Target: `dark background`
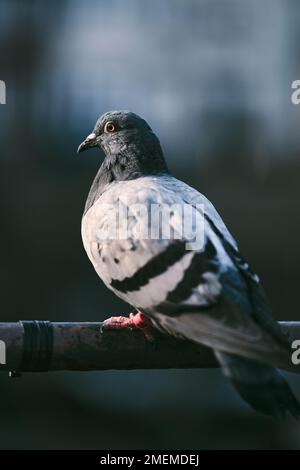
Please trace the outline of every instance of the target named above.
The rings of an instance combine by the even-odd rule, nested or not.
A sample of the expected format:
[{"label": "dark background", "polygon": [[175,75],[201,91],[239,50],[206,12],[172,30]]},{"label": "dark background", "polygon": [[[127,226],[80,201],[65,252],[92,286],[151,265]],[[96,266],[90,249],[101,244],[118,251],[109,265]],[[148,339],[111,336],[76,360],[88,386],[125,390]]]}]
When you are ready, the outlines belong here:
[{"label": "dark background", "polygon": [[[110,109],[129,109],[143,116],[159,136],[173,173],[206,194],[218,208],[245,255],[262,278],[277,320],[299,320],[300,140],[300,108],[291,103],[291,82],[300,78],[300,3],[295,0],[253,0],[246,2],[235,0],[179,0],[35,1],[0,0],[0,79],[7,83],[7,104],[0,106],[1,274],[1,320],[42,319],[61,321],[100,320],[112,314],[129,313],[129,309],[101,284],[83,250],[80,233],[81,216],[88,190],[103,156],[95,150],[76,158],[76,147],[92,129],[97,116]],[[240,449],[300,448],[300,427],[295,421],[276,422],[253,412],[238,397],[218,371],[161,371],[26,374],[20,380],[11,380],[3,373],[0,378],[0,445],[2,449],[103,448],[158,448]],[[289,374],[289,379],[300,398],[300,378]]]}]

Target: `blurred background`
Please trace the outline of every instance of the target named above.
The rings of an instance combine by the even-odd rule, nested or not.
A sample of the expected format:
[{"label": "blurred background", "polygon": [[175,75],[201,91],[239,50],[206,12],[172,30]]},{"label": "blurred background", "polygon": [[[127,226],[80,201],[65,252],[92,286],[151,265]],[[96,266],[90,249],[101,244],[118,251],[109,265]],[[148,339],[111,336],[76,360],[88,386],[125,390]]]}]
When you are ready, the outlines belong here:
[{"label": "blurred background", "polygon": [[[102,285],[83,250],[80,232],[81,217],[87,193],[103,156],[97,150],[76,158],[76,147],[92,129],[98,116],[110,109],[129,109],[143,116],[159,136],[173,174],[194,186],[210,198],[239,242],[241,250],[261,277],[277,320],[300,320],[299,274],[300,186],[300,108],[291,103],[291,83],[300,77],[300,3],[296,0],[253,0],[247,3],[236,0],[138,0],[34,1],[0,0],[0,79],[6,81],[6,105],[0,105],[1,275],[1,320],[42,319],[57,321],[98,321],[112,314],[127,313],[131,310]],[[0,377],[0,448],[5,449],[134,449],[224,449],[300,449],[300,426],[292,421],[277,422],[254,413],[239,398],[218,370],[151,371],[27,374],[21,379],[11,380],[3,373]],[[289,374],[289,379],[300,398],[300,378]]]}]

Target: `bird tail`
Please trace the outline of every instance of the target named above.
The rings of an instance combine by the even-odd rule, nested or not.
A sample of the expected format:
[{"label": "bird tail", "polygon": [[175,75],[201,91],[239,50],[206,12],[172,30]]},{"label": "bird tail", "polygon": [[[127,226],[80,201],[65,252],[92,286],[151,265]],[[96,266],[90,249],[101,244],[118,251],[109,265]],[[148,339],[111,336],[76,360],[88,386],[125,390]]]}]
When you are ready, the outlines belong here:
[{"label": "bird tail", "polygon": [[243,399],[253,408],[257,411],[268,415],[272,415],[278,417],[284,417],[287,411],[298,420],[300,416],[300,405],[288,384],[284,378],[278,370],[270,366],[259,364],[253,361],[219,351],[214,352],[222,368],[225,375],[231,382]]}]

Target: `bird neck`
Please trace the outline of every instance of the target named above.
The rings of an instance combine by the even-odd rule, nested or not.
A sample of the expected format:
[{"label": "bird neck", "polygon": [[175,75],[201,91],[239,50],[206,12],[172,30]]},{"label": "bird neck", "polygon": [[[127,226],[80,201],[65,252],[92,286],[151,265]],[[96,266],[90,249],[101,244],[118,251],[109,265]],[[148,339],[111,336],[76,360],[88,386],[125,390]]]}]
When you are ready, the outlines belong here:
[{"label": "bird neck", "polygon": [[169,172],[159,141],[152,131],[150,136],[145,135],[128,142],[123,140],[121,145],[111,147],[108,144],[103,146],[106,156],[96,176],[92,185],[86,203],[84,214],[101,195],[105,192],[109,185],[115,182],[133,180],[144,176],[169,174]]},{"label": "bird neck", "polygon": [[103,175],[114,181],[121,181],[135,179],[144,176],[155,175],[163,173],[168,173],[168,169],[165,160],[159,141],[155,134],[151,131],[134,133],[127,133],[111,143],[111,141],[107,144],[104,143],[103,147],[106,154],[106,157],[101,166],[100,171]]}]

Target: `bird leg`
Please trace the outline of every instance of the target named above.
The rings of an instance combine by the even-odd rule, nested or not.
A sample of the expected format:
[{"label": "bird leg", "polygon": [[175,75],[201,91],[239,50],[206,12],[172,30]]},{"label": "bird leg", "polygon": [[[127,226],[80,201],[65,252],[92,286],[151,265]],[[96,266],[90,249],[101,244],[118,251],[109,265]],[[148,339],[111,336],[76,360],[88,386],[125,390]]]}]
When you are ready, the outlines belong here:
[{"label": "bird leg", "polygon": [[130,313],[129,317],[119,316],[111,317],[103,321],[101,327],[101,334],[105,330],[117,330],[136,329],[140,330],[148,341],[153,341],[154,339],[152,332],[152,323],[150,319],[145,315],[139,311],[136,314]]}]

